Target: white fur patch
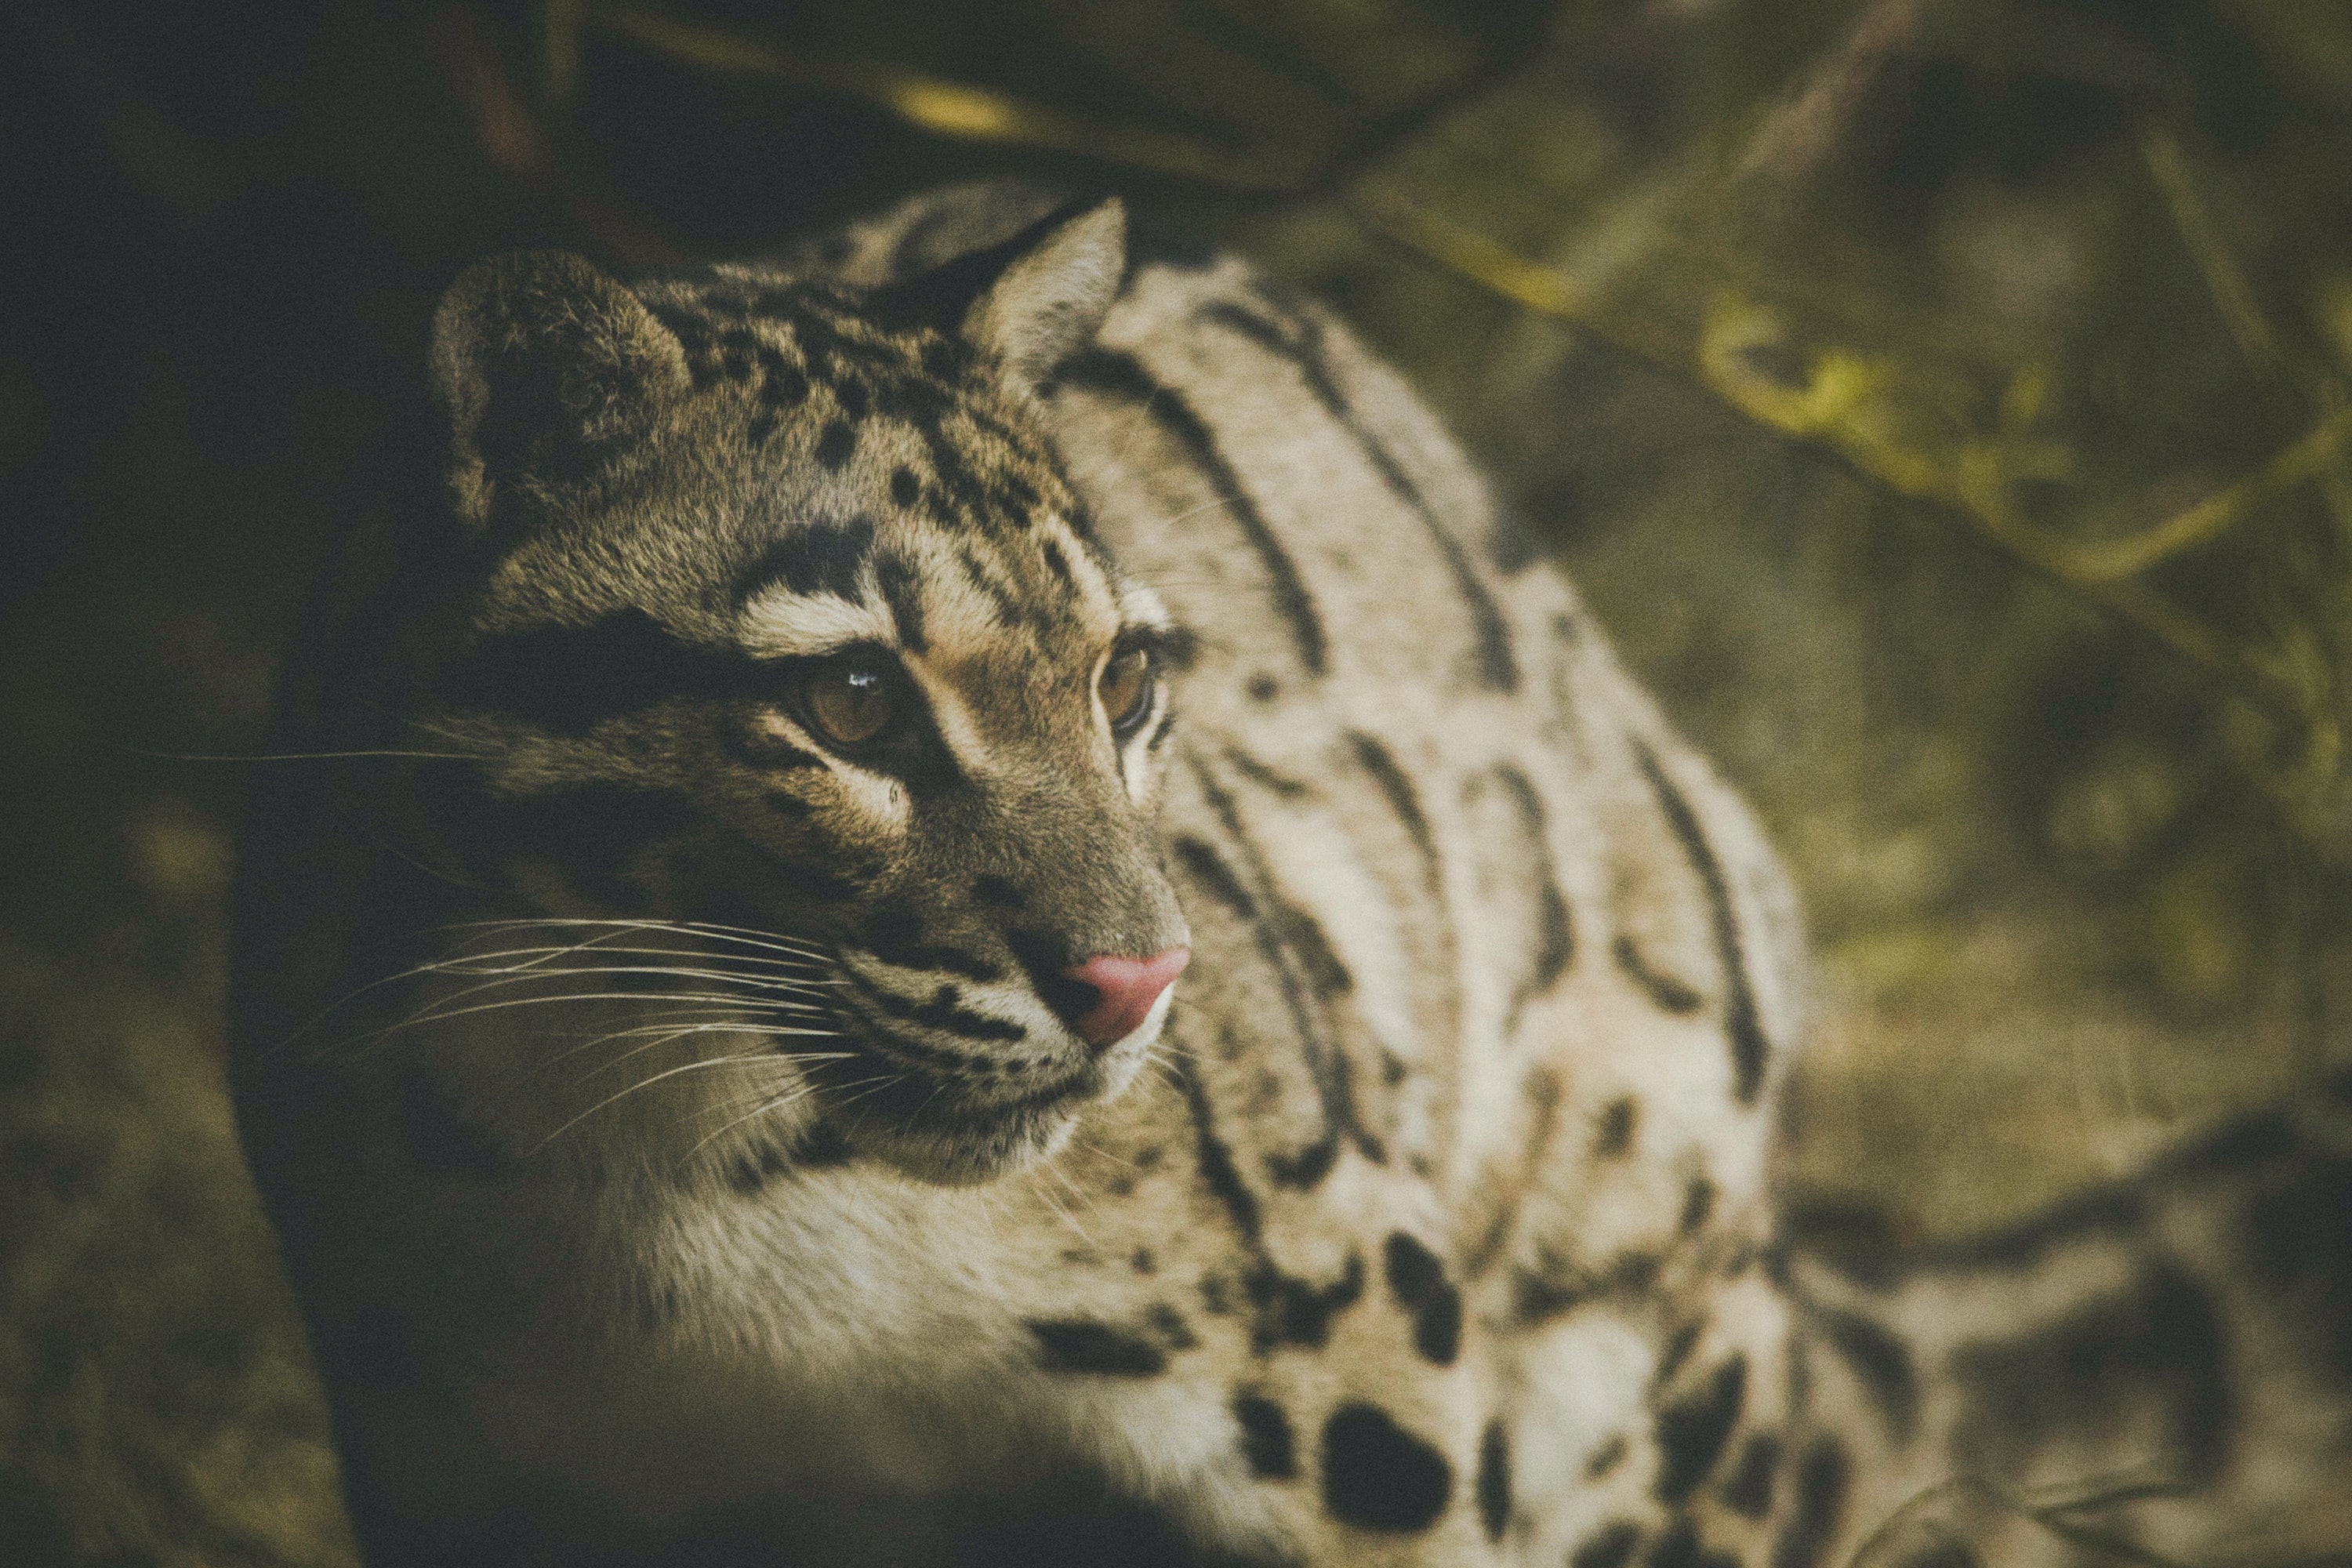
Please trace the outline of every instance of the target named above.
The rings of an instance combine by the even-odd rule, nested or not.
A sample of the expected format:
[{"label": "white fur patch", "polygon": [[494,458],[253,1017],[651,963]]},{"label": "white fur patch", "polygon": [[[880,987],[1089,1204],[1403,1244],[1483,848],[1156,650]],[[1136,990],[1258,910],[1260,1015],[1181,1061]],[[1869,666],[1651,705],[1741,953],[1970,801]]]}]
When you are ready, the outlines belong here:
[{"label": "white fur patch", "polygon": [[779,589],[759,596],[745,607],[743,621],[745,644],[755,656],[769,658],[804,657],[826,653],[858,642],[890,645],[896,628],[887,609],[864,601],[851,601],[828,594],[801,595]]}]

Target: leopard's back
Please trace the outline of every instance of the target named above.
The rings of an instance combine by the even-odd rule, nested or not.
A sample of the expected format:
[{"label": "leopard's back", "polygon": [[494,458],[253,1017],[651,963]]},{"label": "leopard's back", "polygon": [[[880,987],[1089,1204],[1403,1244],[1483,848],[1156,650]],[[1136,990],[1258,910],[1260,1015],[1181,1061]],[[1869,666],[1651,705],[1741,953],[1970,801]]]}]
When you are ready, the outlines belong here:
[{"label": "leopard's back", "polygon": [[[1154,585],[1196,639],[1161,825],[1199,955],[1169,1024],[1178,1184],[1212,1198],[1206,1247],[1099,1246],[1110,1263],[1150,1253],[1152,1296],[1110,1311],[1106,1327],[1149,1341],[1151,1314],[1177,1310],[1190,1322],[1166,1375],[1200,1383],[1240,1434],[1282,1534],[1443,1558],[1494,1551],[1549,1562],[1628,1519],[1648,1529],[1685,1500],[1690,1454],[1662,1452],[1654,1408],[1752,1363],[1759,1413],[1778,1403],[1780,1312],[1752,1271],[1770,1229],[1764,1173],[1777,1088],[1801,1032],[1802,963],[1792,896],[1749,816],[1625,675],[1563,580],[1510,539],[1482,480],[1423,405],[1336,321],[1235,258],[1143,251],[1095,344],[1060,372],[1050,427],[1123,564]],[[866,230],[845,268],[857,278],[987,237],[989,223],[950,196]],[[1129,1189],[1114,1160],[1076,1177]],[[1126,1233],[1097,1198],[1087,1225]]]}]

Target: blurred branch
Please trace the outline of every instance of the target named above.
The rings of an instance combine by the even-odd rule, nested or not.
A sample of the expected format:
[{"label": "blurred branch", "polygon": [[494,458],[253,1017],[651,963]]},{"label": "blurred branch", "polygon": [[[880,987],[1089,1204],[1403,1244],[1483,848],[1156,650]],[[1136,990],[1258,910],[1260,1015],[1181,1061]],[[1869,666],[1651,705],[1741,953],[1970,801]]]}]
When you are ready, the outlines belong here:
[{"label": "blurred branch", "polygon": [[992,90],[944,80],[877,61],[812,61],[744,34],[675,18],[644,7],[599,5],[587,12],[585,20],[656,54],[714,73],[758,79],[868,104],[918,128],[945,137],[1079,156],[1244,192],[1284,192],[1298,187],[1306,171],[1279,157],[1234,153],[1198,138],[1050,109]]},{"label": "blurred branch", "polygon": [[2250,284],[2228,246],[2195,184],[2179,141],[2161,125],[2144,128],[2139,143],[2144,160],[2188,251],[2200,270],[2227,327],[2248,362],[2273,382],[2284,379],[2285,356],[2262,312]]},{"label": "blurred branch", "polygon": [[826,61],[795,55],[743,32],[688,21],[644,6],[545,0],[543,47],[549,98],[560,101],[577,82],[580,30],[591,25],[674,61],[714,73],[751,78],[867,104],[917,128],[943,137],[1062,154],[1214,186],[1235,195],[1299,199],[1335,190],[1401,141],[1483,96],[1542,57],[1553,19],[1541,11],[1490,39],[1477,64],[1434,91],[1361,122],[1337,153],[1318,162],[1286,149],[1234,149],[1203,138],[1054,109],[1015,96],[870,60]]},{"label": "blurred branch", "polygon": [[[2197,266],[2231,334],[2252,369],[2274,385],[2291,388],[2296,378],[2304,382],[2301,391],[2321,417],[2324,431],[2346,408],[2345,392],[2336,377],[2324,372],[2295,378],[2279,339],[2262,310],[2254,290],[2213,218],[2178,139],[2161,125],[2145,127],[2140,139],[2142,156],[2187,250]],[[2320,452],[2311,470],[2344,535],[2352,539],[2352,474],[2336,461],[2336,447]]]},{"label": "blurred branch", "polygon": [[2098,546],[2075,547],[2080,571],[2091,580],[2112,581],[2137,574],[2168,559],[2221,536],[2262,505],[2303,482],[2324,475],[2336,458],[2352,446],[2352,408],[2339,408],[2259,469],[2156,525],[2123,540]]},{"label": "blurred branch", "polygon": [[[1393,194],[1358,195],[1349,205],[1368,226],[1478,286],[1538,314],[1568,321],[1708,390],[1743,416],[1781,436],[1829,449],[1865,479],[1905,498],[1939,505],[1962,516],[1981,537],[2072,593],[2096,603],[2189,661],[2229,680],[2266,710],[2310,721],[2304,704],[2263,670],[2223,645],[2207,626],[2137,584],[2121,581],[2108,560],[2037,528],[2019,517],[2007,499],[2008,477],[2019,465],[2013,442],[1970,443],[1947,461],[1906,447],[1893,435],[1894,417],[1880,397],[1885,367],[1840,349],[1819,353],[1803,386],[1788,386],[1755,370],[1748,356],[1780,340],[1780,325],[1770,312],[1733,297],[1719,301],[1691,351],[1610,319],[1566,277]],[[2352,437],[2352,418],[2325,426],[2252,479],[2149,532],[2173,542],[2163,553],[2224,529],[2259,499],[2301,477]]]}]

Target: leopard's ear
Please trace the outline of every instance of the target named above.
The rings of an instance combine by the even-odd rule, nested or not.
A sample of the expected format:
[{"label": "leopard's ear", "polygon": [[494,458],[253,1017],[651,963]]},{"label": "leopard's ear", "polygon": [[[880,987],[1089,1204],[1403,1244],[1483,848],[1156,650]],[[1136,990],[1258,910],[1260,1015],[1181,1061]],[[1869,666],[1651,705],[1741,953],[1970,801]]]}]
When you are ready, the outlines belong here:
[{"label": "leopard's ear", "polygon": [[1062,207],[999,243],[961,257],[884,292],[881,310],[899,319],[919,319],[958,331],[995,363],[1016,389],[1031,394],[1046,385],[1065,361],[1091,342],[1121,287],[1126,259],[1126,215],[1122,202],[1115,197]]},{"label": "leopard's ear", "polygon": [[478,262],[458,278],[443,298],[435,315],[430,362],[435,389],[450,426],[458,509],[478,524],[499,486],[522,477],[557,483],[585,472],[599,455],[643,430],[662,401],[691,385],[682,344],[625,287],[578,255],[542,251],[509,253]]}]

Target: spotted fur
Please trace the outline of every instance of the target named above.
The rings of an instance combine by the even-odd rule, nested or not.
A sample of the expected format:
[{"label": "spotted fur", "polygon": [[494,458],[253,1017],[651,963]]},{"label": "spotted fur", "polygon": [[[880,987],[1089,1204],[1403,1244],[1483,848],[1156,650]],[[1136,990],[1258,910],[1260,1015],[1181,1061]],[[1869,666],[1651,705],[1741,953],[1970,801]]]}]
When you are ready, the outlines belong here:
[{"label": "spotted fur", "polygon": [[[374,1562],[698,1561],[692,1541],[753,1539],[758,1561],[970,1559],[1011,1512],[1045,1540],[1113,1517],[1153,1550],[1222,1561],[1705,1568],[2087,1561],[2121,1541],[2185,1557],[2238,1550],[2264,1528],[2305,1557],[2341,1551],[2352,1355],[2352,1096],[2230,1129],[2137,1183],[1974,1248],[1922,1258],[1794,1248],[1768,1180],[1775,1098],[1803,1034],[1802,951],[1788,887],[1744,809],[1624,675],[1565,583],[1505,539],[1480,482],[1424,409],[1335,321],[1231,258],[1123,246],[1121,214],[977,189],[918,201],[782,260],[619,283],[572,257],[499,258],[458,281],[436,320],[433,407],[336,557],[287,682],[278,749],[339,754],[268,786],[247,837],[236,988],[238,1107],[332,1390],[353,1511]],[[1129,1035],[1089,1044],[1080,960],[1188,946],[1191,970]],[[806,695],[848,658],[897,704],[884,739],[843,742]],[[1139,653],[1155,675],[1131,715],[1095,697],[1108,662]]]}]

